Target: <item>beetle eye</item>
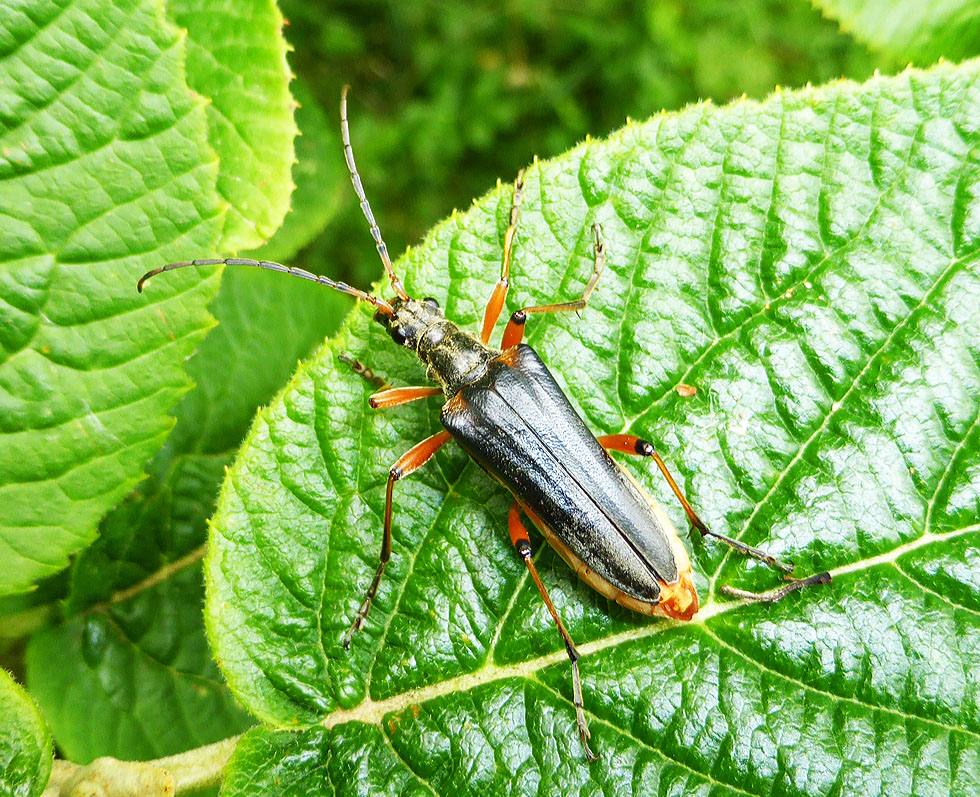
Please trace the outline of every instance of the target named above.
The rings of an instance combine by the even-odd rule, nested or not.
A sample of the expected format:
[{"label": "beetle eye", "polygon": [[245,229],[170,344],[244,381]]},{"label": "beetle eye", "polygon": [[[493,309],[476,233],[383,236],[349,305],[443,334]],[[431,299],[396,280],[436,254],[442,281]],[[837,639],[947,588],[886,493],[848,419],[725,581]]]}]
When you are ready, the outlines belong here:
[{"label": "beetle eye", "polygon": [[423,303],[433,308],[438,309],[440,306],[438,302],[435,298],[431,297],[427,297],[423,299]]},{"label": "beetle eye", "polygon": [[407,337],[402,327],[394,326],[388,330],[393,341],[398,345],[404,345],[407,339]]}]

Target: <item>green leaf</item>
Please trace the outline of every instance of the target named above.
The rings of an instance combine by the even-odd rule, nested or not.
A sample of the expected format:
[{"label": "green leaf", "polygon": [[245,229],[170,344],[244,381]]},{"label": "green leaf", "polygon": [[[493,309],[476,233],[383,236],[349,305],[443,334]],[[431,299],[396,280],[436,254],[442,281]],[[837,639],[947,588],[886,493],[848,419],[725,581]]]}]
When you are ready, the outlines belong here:
[{"label": "green leaf", "polygon": [[168,16],[187,30],[187,85],[210,100],[207,106],[208,137],[221,159],[217,189],[230,205],[221,241],[223,251],[233,251],[261,246],[273,235],[288,210],[292,184],[289,173],[294,160],[293,140],[297,129],[292,115],[295,104],[288,90],[290,73],[286,59],[287,44],[282,36],[283,18],[274,0],[246,0],[232,4],[219,4],[202,0],[168,0]]},{"label": "green leaf", "polygon": [[[506,309],[579,296],[592,268],[591,225],[602,223],[608,265],[587,312],[534,318],[527,335],[597,433],[631,431],[655,442],[709,527],[794,561],[802,574],[831,569],[835,581],[767,607],[724,599],[721,584],[763,589],[780,583],[772,572],[711,545],[692,547],[702,613],[689,625],[645,618],[612,604],[584,585],[534,534],[541,574],[580,651],[585,703],[600,765],[587,764],[576,732],[568,662],[550,618],[506,536],[508,497],[453,445],[395,489],[393,555],[366,626],[346,654],[340,643],[376,567],[388,468],[411,444],[440,429],[437,401],[375,413],[367,407],[371,388],[337,359],[348,350],[396,384],[422,384],[423,367],[394,346],[363,305],[256,420],[222,488],[206,559],[208,637],[232,690],[255,715],[280,729],[322,725],[292,737],[258,735],[229,770],[229,784],[287,765],[340,789],[345,776],[328,757],[338,735],[357,737],[362,750],[380,748],[391,762],[382,791],[421,779],[436,793],[570,792],[589,782],[604,793],[971,794],[980,789],[980,581],[980,313],[980,61],[855,84],[843,82],[719,108],[704,104],[624,129],[529,169]],[[450,317],[475,329],[498,272],[512,191],[506,184],[444,223],[397,265],[411,294],[436,296]],[[623,463],[682,526],[683,516],[653,468],[632,459]],[[693,398],[675,391],[681,382],[698,388]]]},{"label": "green leaf", "polygon": [[24,690],[17,685],[5,670],[0,669],[0,795],[7,797],[31,797],[41,794],[46,785],[51,771],[53,748],[51,737],[35,704]]},{"label": "green leaf", "polygon": [[946,0],[927,2],[920,0],[813,0],[814,4],[827,16],[839,20],[842,29],[877,49],[926,66],[940,58],[959,60],[980,53],[980,7],[972,0]]},{"label": "green leaf", "polygon": [[211,309],[219,323],[187,365],[197,385],[177,406],[177,427],[150,467],[150,477],[102,521],[99,538],[73,565],[66,621],[34,637],[27,651],[27,676],[31,689],[44,708],[60,748],[71,760],[84,763],[103,755],[136,760],[170,755],[241,732],[253,722],[231,698],[209,654],[202,618],[203,583],[200,564],[206,533],[206,519],[211,515],[223,474],[257,407],[269,399],[312,346],[336,328],[342,297],[326,295],[297,280],[279,280],[275,274],[228,270]]},{"label": "green leaf", "polygon": [[0,260],[0,582],[0,595],[26,590],[37,579],[65,567],[68,556],[93,540],[99,518],[137,484],[144,464],[167,436],[173,422],[167,413],[189,386],[181,367],[211,324],[205,305],[217,288],[217,277],[185,274],[141,298],[134,289],[141,272],[189,252],[210,253],[224,223],[224,211],[215,191],[217,162],[207,143],[203,103],[186,89],[183,71],[184,48],[178,31],[164,21],[160,3],[67,1],[39,7],[32,3],[8,4],[0,26],[0,202],[4,216]]},{"label": "green leaf", "polygon": [[[210,309],[219,323],[188,364],[187,370],[197,386],[177,407],[178,426],[167,443],[163,456],[190,454],[218,455],[231,454],[240,444],[258,407],[267,402],[295,370],[299,359],[306,356],[328,334],[336,330],[343,312],[349,305],[343,297],[327,290],[314,288],[307,282],[266,272],[229,268],[223,274],[221,291]],[[259,249],[258,255],[265,258],[265,251]]]},{"label": "green leaf", "polygon": [[140,592],[137,596],[72,618],[67,623],[35,634],[27,649],[28,686],[43,708],[63,754],[73,762],[86,763],[106,754],[138,760],[152,759],[207,744],[247,728],[250,722],[231,697],[215,665],[201,628],[200,615],[203,587],[199,567],[186,567],[156,586]]},{"label": "green leaf", "polygon": [[299,797],[311,794],[336,793],[431,795],[431,790],[401,763],[378,729],[360,724],[351,724],[335,731],[313,728],[297,733],[277,731],[264,727],[254,728],[240,740],[226,768],[227,775],[221,793],[223,797],[234,797],[257,794],[276,794],[282,797]]}]

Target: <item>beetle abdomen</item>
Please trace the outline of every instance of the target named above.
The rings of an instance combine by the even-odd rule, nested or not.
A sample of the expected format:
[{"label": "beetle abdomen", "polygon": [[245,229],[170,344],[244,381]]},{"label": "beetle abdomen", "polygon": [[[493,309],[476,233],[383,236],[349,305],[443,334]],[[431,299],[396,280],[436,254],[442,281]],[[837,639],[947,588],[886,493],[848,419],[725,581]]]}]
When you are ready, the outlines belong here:
[{"label": "beetle abdomen", "polygon": [[[617,591],[643,604],[658,605],[663,599],[663,586],[677,583],[689,564],[672,526],[663,515],[653,512],[646,496],[606,453],[576,413],[542,361],[530,346],[522,345],[503,353],[491,363],[484,377],[459,391],[444,407],[441,415],[444,426],[470,455],[508,489],[542,529],[554,547],[580,571],[589,571],[600,583],[582,573],[584,578],[606,595]],[[613,589],[600,588],[602,581]]]}]

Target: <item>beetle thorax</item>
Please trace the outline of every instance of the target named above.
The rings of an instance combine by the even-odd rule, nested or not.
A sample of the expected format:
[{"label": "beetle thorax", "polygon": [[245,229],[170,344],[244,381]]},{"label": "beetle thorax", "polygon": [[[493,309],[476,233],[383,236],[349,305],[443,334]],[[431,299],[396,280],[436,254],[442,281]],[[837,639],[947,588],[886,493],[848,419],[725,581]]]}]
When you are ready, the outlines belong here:
[{"label": "beetle thorax", "polygon": [[487,348],[477,339],[461,330],[452,322],[447,320],[437,301],[431,298],[402,300],[396,298],[389,302],[394,312],[390,315],[378,312],[374,319],[384,326],[395,343],[414,352],[427,367],[427,377],[438,384],[447,396],[454,396],[461,387],[481,377],[485,373],[490,361],[500,353]]}]

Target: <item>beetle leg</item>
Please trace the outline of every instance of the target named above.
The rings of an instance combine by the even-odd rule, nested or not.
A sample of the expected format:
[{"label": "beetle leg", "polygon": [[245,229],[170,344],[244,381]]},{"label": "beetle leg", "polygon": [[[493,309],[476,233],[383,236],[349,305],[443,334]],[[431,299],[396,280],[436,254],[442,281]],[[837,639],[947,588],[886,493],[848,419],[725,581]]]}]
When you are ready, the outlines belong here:
[{"label": "beetle leg", "polygon": [[441,389],[437,387],[427,386],[393,388],[382,378],[376,375],[369,367],[346,352],[341,352],[338,356],[340,360],[348,364],[355,373],[361,376],[367,381],[380,389],[369,397],[369,405],[374,409],[388,408],[441,394]]},{"label": "beetle leg", "polygon": [[442,390],[438,387],[424,386],[416,387],[401,387],[382,390],[371,395],[369,399],[369,404],[374,409],[387,408],[442,394]]},{"label": "beetle leg", "polygon": [[704,536],[713,537],[741,553],[764,562],[770,566],[787,574],[793,572],[794,566],[777,559],[767,552],[720,534],[710,531],[693,509],[669,471],[665,463],[656,451],[651,443],[633,435],[621,434],[599,436],[598,441],[607,451],[616,451],[629,454],[652,457],[675,495],[681,504],[692,528]]},{"label": "beetle leg", "polygon": [[790,579],[790,583],[780,588],[764,593],[753,593],[725,585],[721,586],[720,591],[727,596],[760,602],[773,603],[782,599],[792,592],[809,586],[830,583],[832,579],[829,572],[822,572],[803,579]]},{"label": "beetle leg", "polygon": [[601,226],[596,222],[593,226],[594,240],[594,267],[592,275],[580,299],[569,302],[529,307],[519,310],[512,314],[506,328],[502,339],[501,348],[505,350],[518,345],[523,341],[524,329],[528,314],[535,314],[555,312],[575,311],[584,309],[600,277],[605,264],[605,247],[601,237]]},{"label": "beetle leg", "polygon": [[587,725],[583,707],[583,701],[578,662],[580,656],[551,599],[536,569],[531,557],[532,553],[527,531],[520,519],[519,508],[515,500],[509,511],[508,522],[511,540],[520,556],[521,556],[561,635],[572,667],[573,689],[573,699],[580,736],[587,758],[591,761],[599,760],[589,746],[588,741],[591,735]]},{"label": "beetle leg", "polygon": [[524,177],[524,170],[520,169],[515,181],[508,228],[505,233],[501,273],[500,279],[496,285],[486,308],[482,331],[482,341],[484,345],[488,344],[493,330],[504,304],[509,287],[509,273],[512,250],[523,199]]},{"label": "beetle leg", "polygon": [[810,586],[829,583],[832,579],[828,572],[819,573],[803,579],[795,579],[787,575],[794,570],[794,566],[783,562],[764,551],[723,535],[710,531],[697,515],[673,478],[662,459],[656,452],[652,444],[634,435],[620,434],[598,436],[598,441],[605,450],[652,457],[684,509],[692,528],[704,536],[714,537],[742,554],[758,559],[787,574],[783,577],[792,583],[766,593],[753,593],[726,586],[721,586],[721,592],[731,597],[770,603],[779,601],[794,591]]},{"label": "beetle leg", "polygon": [[389,387],[388,383],[381,377],[377,375],[367,366],[362,362],[347,352],[342,352],[337,355],[340,360],[350,366],[351,370],[363,378],[369,383],[382,390]]},{"label": "beetle leg", "polygon": [[349,649],[353,634],[363,627],[372,602],[378,590],[383,573],[391,554],[391,536],[393,493],[394,483],[415,471],[427,462],[450,438],[449,431],[441,431],[420,442],[400,457],[390,470],[387,484],[383,526],[383,539],[379,562],[374,578],[350,628],[343,638],[344,649]]}]

